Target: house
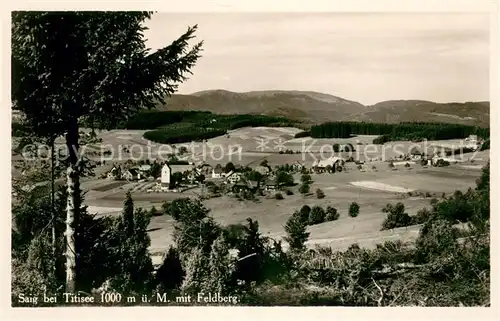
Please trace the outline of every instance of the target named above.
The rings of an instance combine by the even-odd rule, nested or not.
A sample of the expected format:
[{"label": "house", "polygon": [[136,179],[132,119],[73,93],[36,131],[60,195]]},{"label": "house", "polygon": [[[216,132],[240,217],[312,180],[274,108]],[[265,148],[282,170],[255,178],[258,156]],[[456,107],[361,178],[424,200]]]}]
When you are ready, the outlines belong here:
[{"label": "house", "polygon": [[194,184],[197,180],[200,174],[195,170],[190,170],[192,171],[187,172],[186,179],[190,184]]},{"label": "house", "polygon": [[240,180],[242,176],[242,174],[237,172],[233,172],[226,176],[227,181],[231,184],[234,184]]},{"label": "house", "polygon": [[249,188],[247,181],[242,179],[234,184],[233,183],[232,189],[231,187],[233,193],[238,193],[244,190],[248,190]]},{"label": "house", "polygon": [[225,173],[224,172],[223,168],[221,167],[216,167],[212,169],[212,178],[222,178]]},{"label": "house", "polygon": [[340,166],[344,166],[345,164],[345,160],[341,158],[333,156],[329,158],[322,160],[316,160],[314,161],[312,166],[315,172],[319,173],[327,171],[327,168],[332,168],[332,171],[335,171],[336,168]]},{"label": "house", "polygon": [[167,187],[167,189],[169,185],[173,174],[178,172],[183,173],[194,170],[193,169],[193,165],[178,165],[168,164],[168,163],[163,165],[161,172],[161,176],[160,180],[162,188]]},{"label": "house", "polygon": [[476,135],[469,135],[468,137],[464,139],[465,147],[468,148],[475,150],[477,150],[481,145],[484,141]]},{"label": "house", "polygon": [[200,173],[200,174],[209,175],[212,171],[212,166],[206,163],[202,162],[195,166]]},{"label": "house", "polygon": [[267,178],[264,183],[264,187],[266,191],[273,191],[277,189],[277,187],[275,179],[269,178]]},{"label": "house", "polygon": [[113,167],[107,174],[107,179],[115,179],[120,178],[122,177],[117,177],[122,175],[119,175],[119,171],[120,172],[118,167]]},{"label": "house", "polygon": [[413,148],[410,152],[410,159],[416,161],[417,161],[421,160],[423,155],[422,154],[418,149],[419,148]]},{"label": "house", "polygon": [[259,182],[245,179],[240,179],[239,181],[235,183],[232,187],[232,192],[234,193],[238,193],[242,191],[243,190],[248,190],[252,192],[255,192],[259,187]]},{"label": "house", "polygon": [[264,176],[269,175],[269,174],[271,171],[271,169],[269,167],[260,165],[258,166],[254,169],[254,170]]},{"label": "house", "polygon": [[122,179],[129,180],[127,181],[139,180],[143,178],[143,177],[137,168],[133,168],[129,169],[122,174]]}]

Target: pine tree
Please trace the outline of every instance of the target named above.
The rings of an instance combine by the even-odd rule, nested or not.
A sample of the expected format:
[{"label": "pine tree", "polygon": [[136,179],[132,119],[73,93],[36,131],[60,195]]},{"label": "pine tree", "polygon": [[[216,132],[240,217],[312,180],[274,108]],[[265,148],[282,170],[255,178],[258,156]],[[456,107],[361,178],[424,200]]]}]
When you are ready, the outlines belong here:
[{"label": "pine tree", "polygon": [[300,218],[300,214],[297,212],[295,212],[286,223],[285,228],[287,235],[284,239],[288,242],[291,250],[294,251],[299,251],[305,249],[305,242],[308,240],[310,232],[306,232],[306,223]]},{"label": "pine tree", "polygon": [[123,294],[134,293],[136,294],[143,293],[151,289],[152,283],[152,274],[153,268],[148,249],[150,242],[150,238],[146,231],[150,221],[150,217],[144,210],[140,209],[134,211],[134,206],[130,193],[127,193],[127,197],[125,201],[122,216],[115,226],[116,240],[117,249],[115,258],[116,260],[116,272],[111,281],[111,285],[115,290],[119,291]]},{"label": "pine tree", "polygon": [[134,233],[134,203],[130,192],[129,190],[126,194],[126,198],[124,202],[124,206],[122,218],[122,223],[127,237],[132,237]]},{"label": "pine tree", "polygon": [[190,253],[183,268],[186,274],[181,286],[181,292],[184,294],[196,294],[201,292],[204,280],[207,274],[207,261],[201,248],[194,248]]},{"label": "pine tree", "polygon": [[227,244],[223,235],[221,235],[213,242],[208,262],[208,273],[204,282],[202,288],[205,293],[209,292],[214,293],[220,293],[223,295],[227,294],[232,291],[230,289],[230,283],[232,278],[232,274],[234,270],[234,263],[230,256],[229,249]]},{"label": "pine tree", "polygon": [[180,286],[185,275],[181,262],[179,254],[176,248],[172,246],[170,246],[164,259],[162,265],[158,269],[155,276],[155,281],[160,291],[170,290],[178,288]]}]

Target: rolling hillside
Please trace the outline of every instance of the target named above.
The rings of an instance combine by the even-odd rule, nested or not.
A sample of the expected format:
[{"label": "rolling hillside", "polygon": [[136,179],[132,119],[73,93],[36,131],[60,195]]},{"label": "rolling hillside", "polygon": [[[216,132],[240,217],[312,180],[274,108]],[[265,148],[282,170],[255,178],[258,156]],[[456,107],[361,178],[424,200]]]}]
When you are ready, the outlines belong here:
[{"label": "rolling hillside", "polygon": [[258,91],[239,93],[222,90],[209,90],[187,95],[174,95],[168,99],[165,105],[159,106],[159,110],[205,110],[220,114],[261,114],[277,116],[284,116],[313,123],[318,123],[328,121],[349,121],[386,122],[390,123],[405,121],[440,122],[485,126],[489,126],[489,102],[445,103],[437,103],[419,100],[393,100],[381,102],[370,106],[364,106],[363,104],[327,94],[307,91]]}]

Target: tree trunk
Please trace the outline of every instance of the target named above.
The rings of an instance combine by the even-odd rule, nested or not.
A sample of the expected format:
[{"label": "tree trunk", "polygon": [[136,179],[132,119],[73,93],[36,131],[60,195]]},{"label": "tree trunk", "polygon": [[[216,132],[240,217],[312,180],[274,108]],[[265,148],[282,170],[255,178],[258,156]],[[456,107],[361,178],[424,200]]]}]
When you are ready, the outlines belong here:
[{"label": "tree trunk", "polygon": [[[56,245],[56,220],[55,197],[55,163],[55,139],[52,139],[51,142],[51,200],[52,218],[51,216],[52,222],[52,245],[51,243],[52,249],[52,254],[55,259],[57,251]],[[54,265],[53,269],[56,270],[56,265]]]},{"label": "tree trunk", "polygon": [[67,209],[66,230],[65,234],[66,238],[66,292],[73,293],[76,291],[77,272],[77,250],[75,236],[78,217],[80,209],[80,193],[79,182],[78,159],[78,124],[76,119],[72,119],[68,125],[68,131],[66,137],[66,143],[68,150],[69,162],[66,175],[68,196],[67,201]]}]

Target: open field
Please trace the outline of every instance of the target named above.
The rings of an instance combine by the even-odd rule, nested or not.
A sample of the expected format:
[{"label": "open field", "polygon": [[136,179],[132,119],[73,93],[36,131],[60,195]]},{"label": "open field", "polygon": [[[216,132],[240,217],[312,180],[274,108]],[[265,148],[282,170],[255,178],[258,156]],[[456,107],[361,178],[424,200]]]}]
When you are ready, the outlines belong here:
[{"label": "open field", "polygon": [[[400,239],[411,241],[416,237],[418,228],[413,227],[396,232],[379,231],[385,216],[381,211],[385,204],[402,201],[410,215],[416,214],[418,210],[429,205],[430,198],[403,196],[399,193],[353,185],[349,183],[363,180],[398,187],[426,191],[440,195],[444,192],[449,194],[458,189],[464,190],[474,185],[477,175],[464,175],[462,169],[452,167],[444,169],[417,169],[413,171],[403,170],[396,175],[391,171],[367,172],[352,171],[344,173],[312,175],[313,182],[311,186],[312,191],[318,188],[322,189],[327,197],[318,200],[314,195],[303,196],[298,193],[298,186],[291,188],[295,195],[285,196],[285,200],[277,201],[272,198],[262,198],[258,201],[240,201],[227,196],[207,200],[203,203],[211,210],[211,215],[222,224],[244,223],[248,217],[259,221],[261,233],[280,240],[285,234],[283,226],[291,214],[305,204],[336,207],[340,213],[339,220],[308,227],[311,234],[308,245],[322,244],[338,248],[342,248],[356,242],[364,246],[372,246],[385,240]],[[150,228],[151,244],[151,251],[157,253],[164,251],[172,242],[171,234],[173,230],[172,219],[167,216],[153,217]],[[162,202],[180,197],[194,197],[197,190],[184,193],[133,193],[137,205],[147,208],[153,206],[160,207]],[[123,201],[124,191],[100,199],[103,204],[118,206]],[[347,215],[349,203],[355,201],[361,206],[360,215],[356,218],[352,218]],[[299,181],[299,174],[294,179]]]}]

